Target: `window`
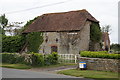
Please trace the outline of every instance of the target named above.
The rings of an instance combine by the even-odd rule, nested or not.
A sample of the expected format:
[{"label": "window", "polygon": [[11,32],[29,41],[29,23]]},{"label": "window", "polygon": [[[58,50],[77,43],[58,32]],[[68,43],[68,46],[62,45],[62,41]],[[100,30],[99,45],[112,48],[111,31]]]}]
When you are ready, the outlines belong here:
[{"label": "window", "polygon": [[47,44],[48,39],[46,39],[45,41]]},{"label": "window", "polygon": [[56,42],[58,42],[58,38],[56,38]]},{"label": "window", "polygon": [[57,52],[57,46],[51,46],[51,54],[53,52]]},{"label": "window", "polygon": [[45,42],[47,43],[48,41],[48,37],[46,36]]}]

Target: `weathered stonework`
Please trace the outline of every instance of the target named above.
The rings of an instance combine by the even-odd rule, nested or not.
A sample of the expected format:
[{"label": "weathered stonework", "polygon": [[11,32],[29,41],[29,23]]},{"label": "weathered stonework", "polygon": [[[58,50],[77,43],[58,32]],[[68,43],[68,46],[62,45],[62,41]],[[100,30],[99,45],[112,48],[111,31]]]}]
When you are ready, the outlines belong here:
[{"label": "weathered stonework", "polygon": [[79,54],[79,52],[85,50],[89,50],[90,33],[90,26],[91,22],[90,21],[86,21],[85,25],[84,25],[80,31],[76,31],[68,32],[69,31],[65,32],[45,32],[44,35],[44,41],[40,47],[39,53],[41,53],[48,54],[52,52],[51,49],[52,46],[56,46],[57,48],[57,52],[60,54]]},{"label": "weathered stonework", "polygon": [[80,59],[79,57],[79,62],[86,62],[87,64],[87,69],[89,70],[93,70],[106,71],[119,72],[120,72],[120,63],[119,65],[120,60],[116,59],[108,59],[94,58],[89,58],[81,57]]}]

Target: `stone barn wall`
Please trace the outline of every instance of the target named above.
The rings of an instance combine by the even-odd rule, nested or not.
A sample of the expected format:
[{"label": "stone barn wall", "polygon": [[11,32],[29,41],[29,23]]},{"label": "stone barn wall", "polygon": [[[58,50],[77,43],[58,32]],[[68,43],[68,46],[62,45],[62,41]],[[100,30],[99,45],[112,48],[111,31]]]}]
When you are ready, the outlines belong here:
[{"label": "stone barn wall", "polygon": [[87,21],[83,28],[79,31],[63,32],[48,32],[44,33],[44,41],[40,47],[40,51],[38,52],[47,54],[51,53],[51,48],[52,46],[56,46],[57,48],[57,52],[60,54],[79,54],[79,52],[85,50],[89,50],[90,33],[90,26],[91,22],[89,21]]}]

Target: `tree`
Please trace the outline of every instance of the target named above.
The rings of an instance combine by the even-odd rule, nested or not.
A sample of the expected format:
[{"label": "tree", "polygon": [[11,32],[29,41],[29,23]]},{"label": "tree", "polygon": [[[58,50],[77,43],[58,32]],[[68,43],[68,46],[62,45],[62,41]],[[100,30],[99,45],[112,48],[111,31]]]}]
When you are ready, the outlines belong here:
[{"label": "tree", "polygon": [[103,26],[101,30],[103,31],[101,32],[107,32],[108,33],[112,30],[110,25],[106,25],[104,26]]},{"label": "tree", "polygon": [[95,43],[99,43],[101,39],[102,33],[101,32],[100,25],[97,23],[92,23],[90,29],[90,37],[91,41]]},{"label": "tree", "polygon": [[[90,40],[89,49],[90,51],[94,51],[95,50],[95,46],[96,44],[100,44],[101,45],[101,39],[102,35],[100,25],[97,23],[95,23],[93,22],[90,27]],[[98,47],[99,47],[99,46],[98,45]],[[100,46],[100,47],[101,47],[102,46]]]},{"label": "tree", "polygon": [[112,50],[116,51],[120,51],[120,44],[113,44],[110,46]]},{"label": "tree", "polygon": [[8,23],[8,20],[5,15],[6,14],[4,14],[0,16],[0,29],[2,30],[2,34],[6,35],[5,34],[4,28],[7,26]]},{"label": "tree", "polygon": [[11,36],[14,35],[20,35],[22,31],[22,26],[20,25],[24,23],[22,22],[13,22],[9,23],[6,27],[6,30],[5,30],[7,33],[8,31]]}]

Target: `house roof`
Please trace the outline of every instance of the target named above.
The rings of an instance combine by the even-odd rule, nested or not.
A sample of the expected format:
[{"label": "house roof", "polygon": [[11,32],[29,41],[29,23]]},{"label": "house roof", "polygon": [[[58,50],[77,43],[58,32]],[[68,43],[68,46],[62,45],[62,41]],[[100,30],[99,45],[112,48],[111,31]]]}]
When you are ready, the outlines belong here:
[{"label": "house roof", "polygon": [[44,32],[45,30],[45,32],[49,31],[47,32],[52,31],[71,31],[80,30],[84,25],[87,20],[95,22],[100,22],[96,20],[89,12],[84,9],[82,10],[74,11],[66,12],[58,13],[54,13],[44,14],[40,16],[34,21],[33,22],[33,23],[28,26],[28,28],[22,33],[35,32]]}]

